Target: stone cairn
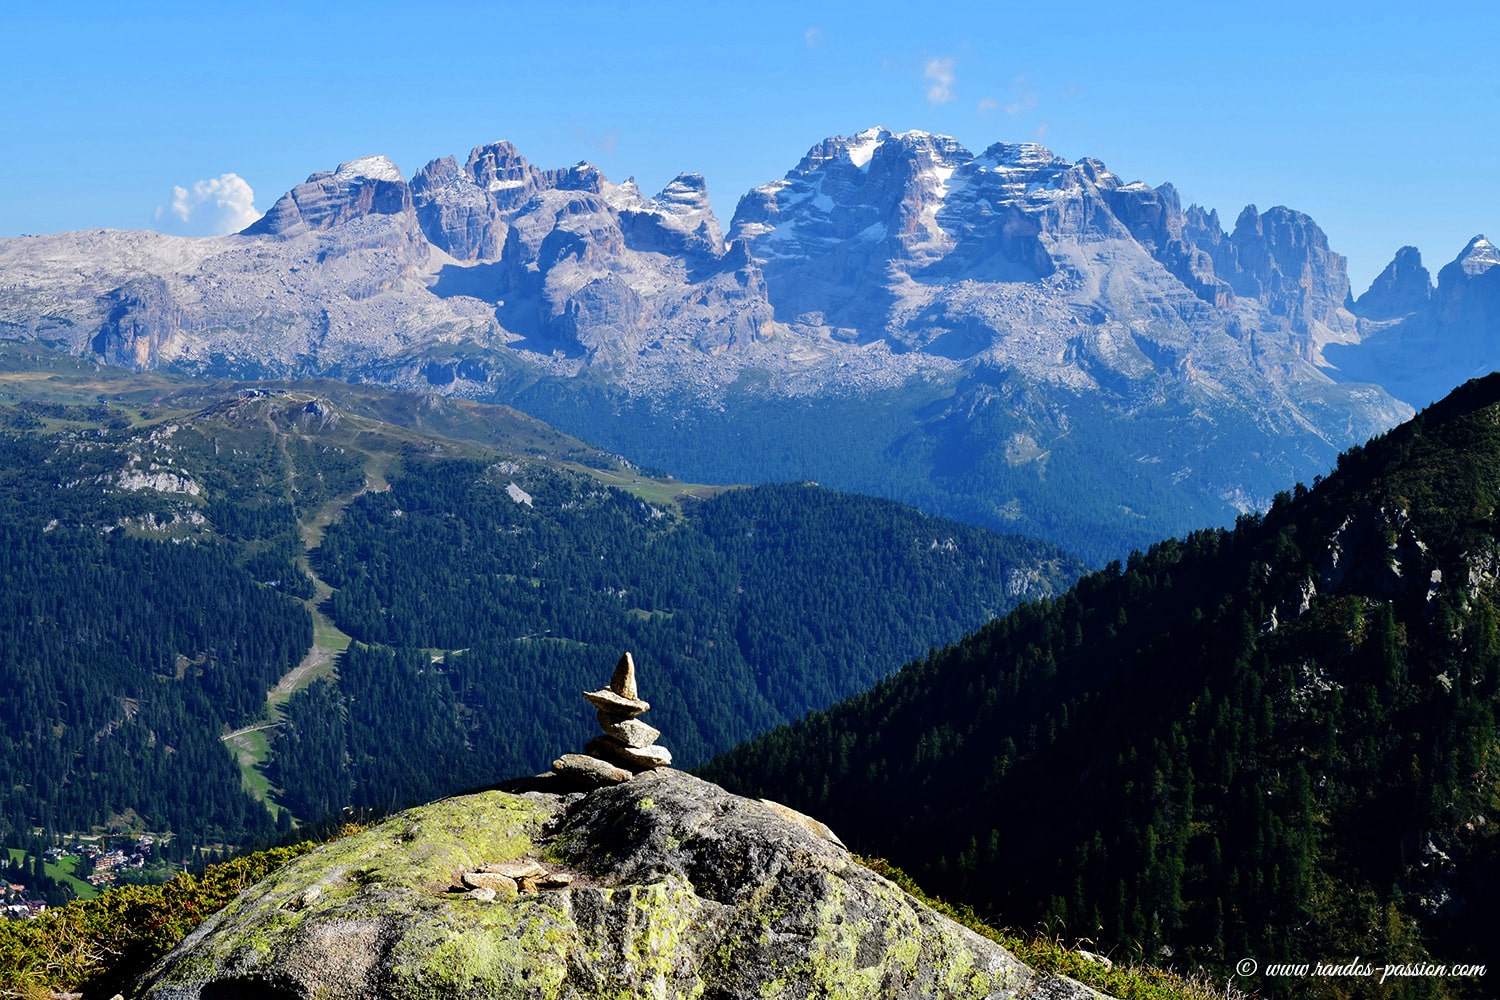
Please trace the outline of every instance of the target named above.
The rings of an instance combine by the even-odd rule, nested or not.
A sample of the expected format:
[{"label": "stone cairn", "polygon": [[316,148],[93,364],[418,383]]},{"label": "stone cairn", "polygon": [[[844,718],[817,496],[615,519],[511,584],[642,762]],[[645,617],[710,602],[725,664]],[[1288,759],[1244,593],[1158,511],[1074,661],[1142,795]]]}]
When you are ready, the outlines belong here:
[{"label": "stone cairn", "polygon": [[624,782],[640,772],[671,765],[671,752],[655,743],[661,732],[636,718],[651,706],[639,697],[634,663],[630,652],[625,652],[617,663],[609,687],[582,694],[597,710],[597,718],[603,733],[585,745],[585,753],[568,753],[554,761],[552,767],[554,773],[577,784],[596,787]]}]

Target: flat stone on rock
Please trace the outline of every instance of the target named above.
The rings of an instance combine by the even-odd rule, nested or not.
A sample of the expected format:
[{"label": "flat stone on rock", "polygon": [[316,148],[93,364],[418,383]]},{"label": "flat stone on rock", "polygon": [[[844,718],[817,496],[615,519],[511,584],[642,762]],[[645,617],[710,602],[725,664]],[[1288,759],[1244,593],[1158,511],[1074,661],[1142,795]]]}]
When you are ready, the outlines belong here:
[{"label": "flat stone on rock", "polygon": [[631,779],[632,772],[612,764],[605,760],[585,754],[565,754],[553,762],[552,769],[557,775],[596,787],[620,783]]},{"label": "flat stone on rock", "polygon": [[585,748],[591,754],[599,756],[637,773],[648,770],[670,766],[672,759],[670,751],[660,746],[652,746],[637,748],[623,746],[605,737],[598,737],[588,743]]},{"label": "flat stone on rock", "polygon": [[597,708],[611,713],[620,719],[629,718],[649,710],[650,704],[638,698],[627,698],[607,688],[596,691],[583,693],[584,697]]},{"label": "flat stone on rock", "polygon": [[599,712],[600,724],[605,736],[626,747],[639,748],[651,746],[661,735],[661,731],[643,722],[633,718],[616,721],[606,721],[605,712]]},{"label": "flat stone on rock", "polygon": [[515,880],[519,880],[523,878],[534,878],[547,875],[547,869],[537,862],[528,860],[516,860],[482,865],[480,871],[487,873],[494,873]]},{"label": "flat stone on rock", "polygon": [[483,871],[479,872],[463,872],[460,877],[462,884],[471,890],[486,889],[496,893],[504,893],[513,896],[518,890],[518,884],[516,880],[503,874]]}]

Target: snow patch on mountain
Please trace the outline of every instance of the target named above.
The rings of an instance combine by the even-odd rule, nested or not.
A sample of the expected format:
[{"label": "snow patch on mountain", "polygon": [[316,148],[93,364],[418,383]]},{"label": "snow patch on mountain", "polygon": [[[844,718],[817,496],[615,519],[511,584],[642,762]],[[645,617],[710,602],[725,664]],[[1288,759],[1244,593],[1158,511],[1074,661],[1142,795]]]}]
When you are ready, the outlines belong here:
[{"label": "snow patch on mountain", "polygon": [[394,163],[384,156],[372,155],[340,163],[334,172],[334,179],[345,183],[359,179],[368,179],[395,182],[403,182],[404,178]]}]

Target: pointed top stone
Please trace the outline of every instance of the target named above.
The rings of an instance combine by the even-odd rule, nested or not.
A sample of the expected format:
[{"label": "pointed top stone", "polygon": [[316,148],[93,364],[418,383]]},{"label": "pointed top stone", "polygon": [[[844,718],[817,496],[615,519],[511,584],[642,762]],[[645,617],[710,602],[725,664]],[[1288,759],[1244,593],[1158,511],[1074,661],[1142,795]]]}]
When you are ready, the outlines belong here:
[{"label": "pointed top stone", "polygon": [[635,668],[631,653],[627,651],[620,658],[615,668],[610,684],[610,690],[626,699],[639,700]]}]

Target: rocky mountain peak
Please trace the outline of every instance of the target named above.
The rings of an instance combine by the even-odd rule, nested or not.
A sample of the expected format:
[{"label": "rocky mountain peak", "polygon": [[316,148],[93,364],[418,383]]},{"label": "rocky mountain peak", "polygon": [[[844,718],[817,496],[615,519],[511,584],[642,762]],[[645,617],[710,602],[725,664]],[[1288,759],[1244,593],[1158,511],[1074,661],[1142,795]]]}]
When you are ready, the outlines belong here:
[{"label": "rocky mountain peak", "polygon": [[420,225],[428,240],[459,260],[493,260],[500,256],[512,216],[529,202],[536,192],[554,186],[557,178],[532,166],[510,142],[503,140],[475,147],[461,169],[452,156],[431,161],[412,180],[413,201]]},{"label": "rocky mountain peak", "polygon": [[1399,249],[1392,261],[1374,280],[1368,290],[1356,300],[1352,311],[1361,318],[1379,321],[1393,319],[1412,314],[1425,307],[1433,292],[1430,272],[1423,266],[1420,253],[1416,247],[1406,246]]},{"label": "rocky mountain peak", "polygon": [[334,178],[339,181],[348,184],[363,180],[405,183],[405,179],[396,165],[384,155],[371,155],[340,163],[334,172]]},{"label": "rocky mountain peak", "polygon": [[1500,250],[1482,235],[1476,235],[1466,246],[1455,261],[1465,274],[1471,277],[1481,274],[1500,263]]},{"label": "rocky mountain peak", "polygon": [[1041,144],[1027,142],[1017,143],[997,142],[986,148],[980,156],[980,161],[985,161],[994,166],[1035,170],[1051,167],[1065,167],[1069,162],[1055,155],[1051,149]]},{"label": "rocky mountain peak", "polygon": [[586,161],[581,161],[556,173],[555,185],[557,189],[568,191],[581,191],[596,194],[602,193],[605,182],[604,175],[596,166]]},{"label": "rocky mountain peak", "polygon": [[724,252],[724,239],[721,226],[711,207],[705,179],[698,173],[682,173],[675,178],[643,207],[657,216],[656,224],[686,235],[679,245],[679,252],[706,253],[717,258]]},{"label": "rocky mountain peak", "polygon": [[697,173],[681,173],[656,195],[653,200],[658,207],[665,211],[675,214],[686,214],[692,212],[707,210],[709,206],[706,181],[702,175]]},{"label": "rocky mountain peak", "polygon": [[[1500,250],[1483,236],[1479,235],[1473,238],[1456,258],[1440,270],[1433,298],[1438,322],[1475,333],[1483,333],[1486,344],[1493,343],[1493,331],[1500,320],[1500,267]],[[1487,347],[1480,353],[1487,358],[1479,365],[1487,370],[1492,367],[1493,349]]]},{"label": "rocky mountain peak", "polygon": [[1355,319],[1345,308],[1350,296],[1345,257],[1330,251],[1326,235],[1307,214],[1280,205],[1261,213],[1253,203],[1241,211],[1231,234],[1222,233],[1217,214],[1192,205],[1183,216],[1182,240],[1211,259],[1210,274],[1215,280],[1225,282],[1238,298],[1258,301],[1268,314],[1286,320],[1292,331],[1302,336],[1305,355],[1315,358],[1324,342],[1352,333]]},{"label": "rocky mountain peak", "polygon": [[523,157],[512,143],[502,140],[475,147],[471,152],[465,166],[465,170],[477,186],[491,193],[536,184],[541,173]]},{"label": "rocky mountain peak", "polygon": [[1483,236],[1475,236],[1454,259],[1439,270],[1434,288],[1415,248],[1404,246],[1353,308],[1362,319],[1379,322],[1357,346],[1338,350],[1331,359],[1346,378],[1381,382],[1390,392],[1419,405],[1439,399],[1461,381],[1488,373],[1496,367],[1496,333],[1500,325],[1500,250]]},{"label": "rocky mountain peak", "polygon": [[371,215],[394,215],[413,210],[412,192],[396,165],[384,156],[366,156],[339,164],[335,170],[315,173],[281,197],[264,216],[243,231],[244,235],[296,236],[306,232],[327,230],[351,220]]}]

